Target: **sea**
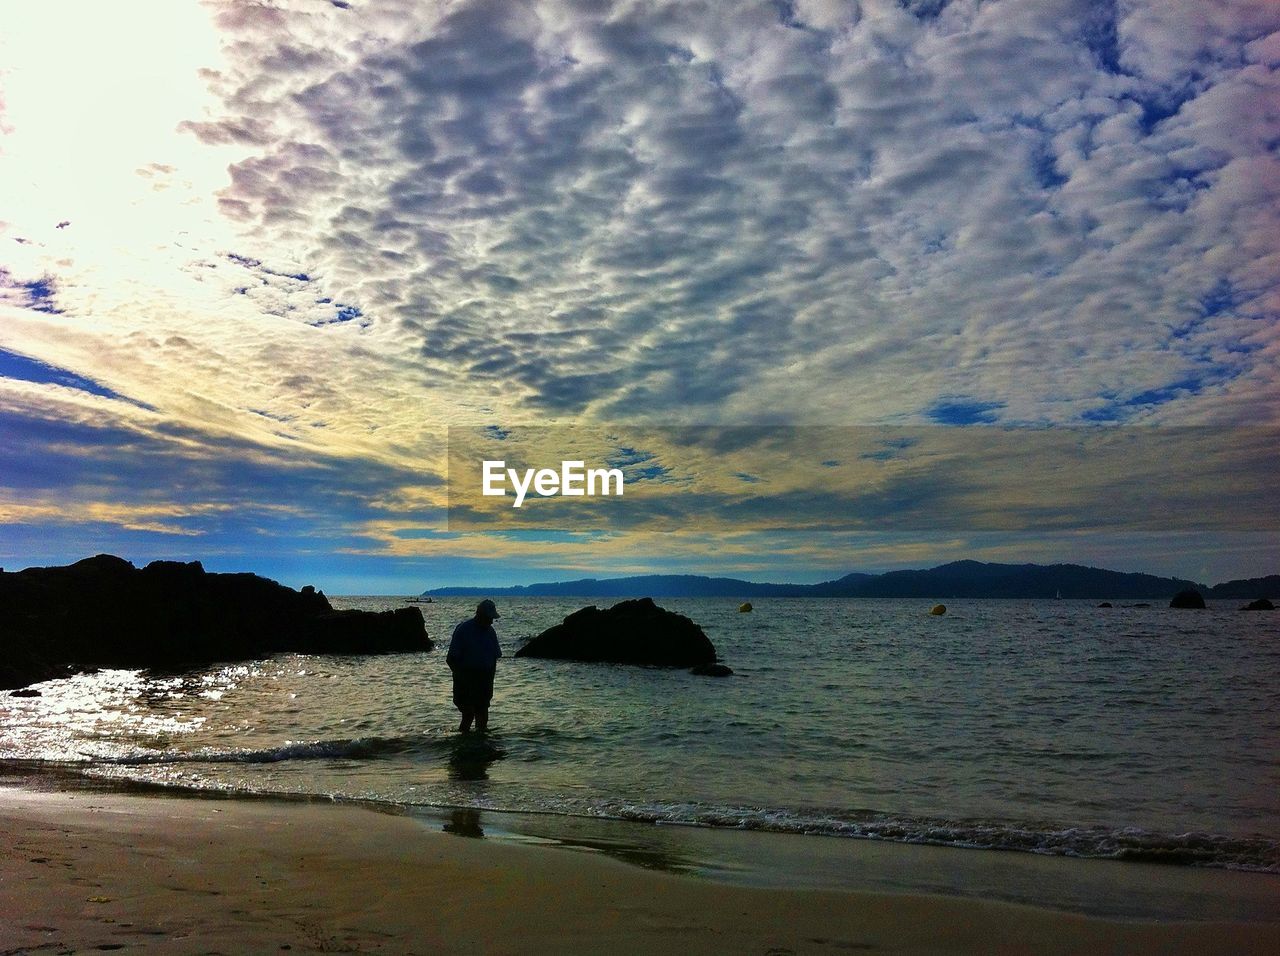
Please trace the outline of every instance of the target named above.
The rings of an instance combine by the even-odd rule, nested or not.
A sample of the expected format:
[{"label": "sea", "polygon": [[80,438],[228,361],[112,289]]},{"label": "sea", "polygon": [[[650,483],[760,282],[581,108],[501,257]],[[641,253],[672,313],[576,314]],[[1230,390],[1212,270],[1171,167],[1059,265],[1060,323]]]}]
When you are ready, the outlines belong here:
[{"label": "sea", "polygon": [[[1216,602],[1202,611],[1066,600],[955,600],[936,616],[928,600],[756,598],[749,613],[730,598],[666,598],[658,603],[701,624],[734,675],[715,679],[681,670],[515,658],[522,643],[585,604],[612,604],[608,599],[520,598],[500,599],[500,660],[488,734],[459,734],[444,652],[453,626],[471,614],[476,599],[445,598],[421,607],[435,651],[370,657],[284,655],[175,673],[107,670],[38,685],[39,698],[0,697],[0,771],[28,779],[230,796],[350,801],[419,818],[450,833],[556,845],[612,855],[643,866],[751,883],[967,893],[1122,916],[1275,918],[1280,911],[1280,613],[1239,611],[1239,602]],[[406,605],[404,597],[343,597],[334,607],[383,610]]]}]

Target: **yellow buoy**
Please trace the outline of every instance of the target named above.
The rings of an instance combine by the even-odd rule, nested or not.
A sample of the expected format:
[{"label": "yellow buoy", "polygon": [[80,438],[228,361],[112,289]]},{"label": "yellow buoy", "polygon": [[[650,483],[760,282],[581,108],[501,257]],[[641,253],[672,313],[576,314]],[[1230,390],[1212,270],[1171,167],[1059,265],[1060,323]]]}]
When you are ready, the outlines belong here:
[{"label": "yellow buoy", "polygon": [[936,616],[940,616],[946,614],[946,606],[942,604],[937,604],[931,609],[930,614]]},{"label": "yellow buoy", "polygon": [[750,612],[754,609],[750,602],[745,602],[739,606],[739,612],[745,613],[746,612]]}]

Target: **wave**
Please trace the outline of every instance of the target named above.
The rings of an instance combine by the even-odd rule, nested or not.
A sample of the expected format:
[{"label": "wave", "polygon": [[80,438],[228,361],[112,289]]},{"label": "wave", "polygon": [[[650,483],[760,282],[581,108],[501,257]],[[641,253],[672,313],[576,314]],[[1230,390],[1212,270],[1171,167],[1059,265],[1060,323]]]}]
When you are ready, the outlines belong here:
[{"label": "wave", "polygon": [[1115,828],[1017,824],[1002,821],[962,820],[895,815],[868,811],[818,813],[780,808],[717,807],[694,804],[633,804],[616,802],[600,804],[590,815],[651,823],[829,836],[928,845],[1026,852],[1054,856],[1122,860],[1273,873],[1280,873],[1280,841],[1263,837],[1237,837],[1199,832],[1165,833],[1132,827]]},{"label": "wave", "polygon": [[[1122,828],[1059,826],[1052,823],[1028,824],[972,819],[957,820],[891,814],[874,811],[818,811],[789,808],[719,806],[693,803],[643,803],[615,800],[534,798],[511,802],[481,801],[466,808],[490,811],[586,818],[664,825],[833,837],[961,848],[1033,853],[1039,855],[1114,860],[1280,874],[1280,841],[1260,836],[1241,837],[1199,832],[1167,833],[1132,827]],[[434,804],[439,809],[457,808]]]},{"label": "wave", "polygon": [[95,763],[122,766],[140,766],[170,764],[214,764],[218,763],[259,764],[304,760],[370,759],[394,755],[435,752],[446,753],[452,749],[450,740],[420,736],[385,737],[372,736],[359,738],[313,741],[291,741],[272,748],[223,750],[209,748],[186,751],[150,751],[106,756],[83,754]]},{"label": "wave", "polygon": [[514,753],[525,760],[538,760],[541,750],[550,742],[594,741],[592,737],[572,734],[549,727],[531,729],[522,733],[470,737],[417,735],[383,737],[374,735],[361,737],[310,741],[288,741],[278,746],[256,749],[236,749],[200,748],[189,750],[143,750],[122,754],[97,754],[82,752],[78,755],[91,763],[124,766],[139,766],[173,764],[262,764],[289,761],[324,760],[367,760],[404,755],[449,756],[485,755],[495,759]]},{"label": "wave", "polygon": [[[718,805],[693,802],[648,802],[600,797],[572,797],[565,794],[523,789],[517,786],[494,791],[470,806],[487,811],[543,814],[733,830],[799,834],[929,845],[1023,852],[1054,856],[1134,861],[1280,874],[1280,840],[1259,836],[1231,836],[1202,832],[1163,832],[1133,827],[1072,826],[1046,821],[1032,823],[903,815],[871,810]],[[469,737],[417,735],[286,742],[280,746],[258,749],[140,752],[108,756],[81,754],[89,759],[88,767],[144,768],[153,765],[268,764],[290,761],[363,761],[400,756],[415,756],[432,761],[489,763],[513,756],[518,761],[537,760],[549,738],[577,737],[551,728],[536,728],[527,733]],[[404,805],[393,792],[373,801],[395,805],[453,807],[471,799],[459,791],[440,792],[440,803],[419,797]],[[224,788],[229,781],[210,781],[195,788]],[[230,784],[230,793],[245,788],[243,782]]]}]

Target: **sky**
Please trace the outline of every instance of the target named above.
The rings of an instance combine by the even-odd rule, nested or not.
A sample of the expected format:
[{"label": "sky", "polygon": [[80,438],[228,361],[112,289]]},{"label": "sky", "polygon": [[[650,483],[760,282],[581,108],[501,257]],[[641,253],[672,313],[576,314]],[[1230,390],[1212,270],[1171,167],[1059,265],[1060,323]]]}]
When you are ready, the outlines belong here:
[{"label": "sky", "polygon": [[[435,2],[400,0],[40,0],[0,8],[0,564],[11,569],[111,552],[137,562],[172,557],[347,593],[407,593],[450,584],[683,571],[800,582],[953,559],[1072,561],[1214,581],[1280,571],[1279,520],[1266,494],[1280,420],[1280,6],[1269,0],[882,0]],[[448,462],[464,436],[539,435],[548,462],[580,447],[564,428],[592,436],[581,447],[627,468],[630,510],[547,508],[525,524],[462,522]],[[1115,453],[1118,436],[1140,436],[1141,454]]]}]

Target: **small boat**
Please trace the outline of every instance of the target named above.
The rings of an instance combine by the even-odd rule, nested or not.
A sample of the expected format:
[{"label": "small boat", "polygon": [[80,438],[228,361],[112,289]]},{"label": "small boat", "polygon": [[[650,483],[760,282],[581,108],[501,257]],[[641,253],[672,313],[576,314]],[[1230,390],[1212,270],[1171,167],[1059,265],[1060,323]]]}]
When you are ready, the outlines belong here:
[{"label": "small boat", "polygon": [[433,597],[429,596],[422,597],[418,596],[406,598],[406,603],[423,604],[428,604],[435,603]]}]

